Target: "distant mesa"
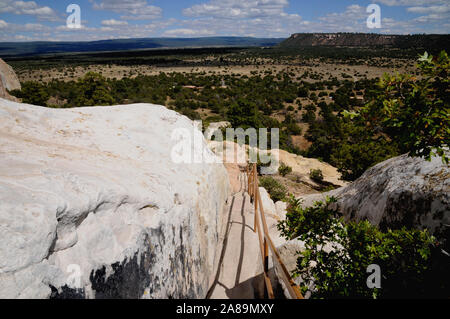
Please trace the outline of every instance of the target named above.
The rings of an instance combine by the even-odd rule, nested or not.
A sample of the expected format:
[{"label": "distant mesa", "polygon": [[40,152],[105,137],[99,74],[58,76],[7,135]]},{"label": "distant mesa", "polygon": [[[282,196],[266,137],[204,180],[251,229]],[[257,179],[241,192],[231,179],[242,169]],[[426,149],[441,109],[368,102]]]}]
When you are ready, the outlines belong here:
[{"label": "distant mesa", "polygon": [[200,37],[198,38],[150,38],[105,40],[86,42],[8,42],[0,43],[0,56],[5,57],[26,56],[46,54],[92,52],[105,52],[152,49],[202,48],[215,47],[272,47],[277,45],[285,39],[283,38],[263,38],[241,37]]},{"label": "distant mesa", "polygon": [[384,47],[407,48],[432,48],[439,47],[442,49],[450,43],[450,35],[386,35],[370,33],[296,33],[281,43],[280,47],[288,48],[301,47],[329,46],[356,47]]}]

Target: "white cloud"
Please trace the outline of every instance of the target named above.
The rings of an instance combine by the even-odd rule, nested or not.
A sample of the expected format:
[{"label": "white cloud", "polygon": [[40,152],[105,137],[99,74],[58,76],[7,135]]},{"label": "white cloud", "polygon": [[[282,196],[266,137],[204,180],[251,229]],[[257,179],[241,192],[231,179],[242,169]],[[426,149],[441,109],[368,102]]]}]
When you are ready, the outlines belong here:
[{"label": "white cloud", "polygon": [[375,2],[383,4],[389,6],[420,6],[425,5],[440,4],[448,2],[448,0],[376,0]]},{"label": "white cloud", "polygon": [[107,26],[121,26],[128,25],[128,23],[127,21],[123,21],[112,19],[108,20],[104,20],[102,21],[102,25]]},{"label": "white cloud", "polygon": [[[234,36],[277,37],[289,37],[292,33],[305,32],[373,32],[402,34],[411,33],[449,33],[449,0],[431,0],[427,1],[417,0],[387,0],[373,1],[390,5],[401,5],[410,13],[416,17],[407,20],[402,16],[389,16],[382,11],[382,29],[375,30],[367,29],[366,21],[368,14],[365,6],[355,4],[343,8],[341,12],[330,13],[306,22],[299,14],[288,12],[289,0],[195,0],[201,2],[183,10],[184,18],[179,20],[175,19],[162,19],[162,9],[149,5],[150,0],[89,0],[95,9],[116,12],[120,18],[115,15],[104,19],[98,27],[88,27],[88,23],[83,23],[83,29],[70,29],[63,25],[55,28],[37,23],[18,25],[0,19],[0,41],[9,41],[22,40],[29,36],[34,40],[51,41],[83,41],[118,38],[139,38],[164,36],[171,37],[190,37],[219,35]],[[37,5],[32,1],[22,1],[0,0],[0,12],[24,14],[49,14],[48,9],[32,10],[46,7]],[[146,19],[158,19],[147,23],[134,23],[130,20]]]},{"label": "white cloud", "polygon": [[450,4],[446,4],[446,5],[439,6],[421,7],[413,7],[407,8],[407,11],[414,13],[422,13],[420,14],[427,13],[445,13],[450,12]]},{"label": "white cloud", "polygon": [[187,29],[179,28],[181,29],[176,29],[168,30],[163,33],[163,36],[170,37],[187,37],[196,36],[194,37],[209,36],[213,35],[216,33],[214,31],[206,29]]},{"label": "white cloud", "polygon": [[296,31],[299,26],[308,23],[303,21],[300,15],[286,12],[289,2],[288,0],[251,0],[247,1],[239,0],[210,0],[210,1],[192,6],[183,10],[183,15],[187,18],[180,22],[180,29],[198,30],[200,35],[204,29],[215,35],[274,37],[285,37]]},{"label": "white cloud", "polygon": [[359,5],[350,5],[343,12],[333,13],[328,14],[319,18],[317,22],[313,22],[311,26],[313,30],[318,30],[315,32],[365,32],[372,31],[367,28],[366,20],[368,15],[366,11],[366,8]]},{"label": "white cloud", "polygon": [[[450,18],[450,4],[442,4],[444,5],[421,6],[411,7],[407,8],[408,12],[420,14],[425,14],[414,19],[415,22],[425,24],[430,24],[438,22],[440,20],[448,21]],[[449,28],[443,28],[444,30]]]},{"label": "white cloud", "polygon": [[169,27],[174,23],[174,19],[164,20],[153,23],[135,25],[137,24],[133,24],[118,26],[87,27],[84,23],[81,29],[73,29],[69,28],[65,25],[61,25],[55,28],[42,25],[16,25],[8,24],[8,27],[4,30],[0,28],[0,41],[19,41],[14,37],[21,32],[27,32],[26,36],[31,36],[33,40],[40,41],[89,41],[109,39],[141,38],[161,36],[161,31]]},{"label": "white cloud", "polygon": [[70,28],[65,24],[63,25],[57,26],[57,27],[53,29],[59,32],[78,33],[80,33],[84,31],[93,31],[98,30],[97,28],[93,28],[87,27],[84,23],[83,25],[82,23],[80,28]]},{"label": "white cloud", "polygon": [[32,1],[20,1],[4,0],[0,0],[0,13],[10,13],[20,15],[31,15],[36,17],[41,20],[54,21],[60,21],[61,19],[55,11],[51,8],[47,6],[39,6],[36,2]]},{"label": "white cloud", "polygon": [[248,18],[255,18],[279,16],[284,13],[285,8],[288,6],[289,2],[286,0],[253,0],[249,1],[237,0],[211,0],[210,2],[202,4],[195,5],[182,11],[184,15],[190,17],[205,17],[237,19]]},{"label": "white cloud", "polygon": [[[0,20],[0,41],[29,41],[37,39],[28,33],[36,33],[42,34],[46,32],[50,32],[52,29],[49,27],[39,23],[32,23],[22,24],[8,23],[4,20]],[[26,35],[20,33],[27,33]]]},{"label": "white cloud", "polygon": [[[414,19],[413,21],[424,24],[429,24],[440,21],[441,20],[447,20],[449,19],[449,15],[445,14],[433,14],[435,13],[423,16],[421,16],[419,17]],[[444,29],[441,32],[446,30]],[[448,30],[447,28],[447,32],[448,34]]]},{"label": "white cloud", "polygon": [[409,28],[419,32],[425,28],[428,32],[439,33],[449,33],[449,28],[444,25],[437,25],[442,20],[446,21],[450,19],[450,5],[449,0],[377,0],[376,2],[384,4],[388,6],[402,6],[407,7],[406,11],[413,14],[423,14],[403,24],[408,24]]},{"label": "white cloud", "polygon": [[149,5],[147,0],[102,0],[100,3],[94,2],[93,9],[111,11],[122,14],[121,18],[125,20],[149,20],[158,19],[162,17],[162,10],[160,7]]},{"label": "white cloud", "polygon": [[15,35],[14,38],[15,40],[20,41],[31,41],[32,39],[33,38],[28,36],[22,35],[18,34],[20,35]]},{"label": "white cloud", "polygon": [[407,8],[407,11],[412,13],[425,14],[414,19],[416,22],[424,24],[427,23],[433,23],[439,20],[443,20],[448,21],[450,18],[450,4],[441,5],[424,7],[423,6]]}]

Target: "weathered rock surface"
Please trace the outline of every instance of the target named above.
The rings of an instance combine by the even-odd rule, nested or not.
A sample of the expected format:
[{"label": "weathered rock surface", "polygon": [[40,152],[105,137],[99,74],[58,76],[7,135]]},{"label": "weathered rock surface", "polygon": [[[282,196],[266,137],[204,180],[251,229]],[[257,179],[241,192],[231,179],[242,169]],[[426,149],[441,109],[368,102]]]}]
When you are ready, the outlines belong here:
[{"label": "weathered rock surface", "polygon": [[4,98],[13,101],[18,101],[18,99],[10,95],[7,90],[11,91],[16,89],[20,90],[21,86],[16,74],[12,68],[1,59],[0,60],[0,98]]},{"label": "weathered rock surface", "polygon": [[284,220],[286,219],[287,207],[287,203],[282,201],[279,201],[275,203],[277,215],[280,220]]},{"label": "weathered rock surface", "polygon": [[[297,238],[290,241],[285,242],[277,247],[277,250],[287,270],[291,275],[297,268],[297,260],[300,254],[304,251],[305,247],[304,243]],[[290,295],[283,280],[282,271],[279,267],[274,267],[277,282],[281,285],[285,297],[290,299]],[[299,286],[303,282],[301,277],[299,276],[292,280]],[[303,297],[309,298],[310,294]],[[271,259],[273,265],[273,256]]]},{"label": "weathered rock surface", "polygon": [[261,196],[261,202],[263,207],[266,214],[276,219],[277,217],[277,209],[275,203],[274,203],[266,189],[262,187],[259,187],[259,191]]},{"label": "weathered rock surface", "polygon": [[404,226],[411,228],[428,229],[435,234],[442,233],[450,223],[450,167],[442,162],[440,158],[436,157],[430,162],[420,158],[414,158],[404,155],[383,162],[368,170],[358,180],[346,187],[323,194],[304,196],[304,206],[311,206],[315,201],[324,200],[326,196],[334,196],[338,198],[338,208],[348,220],[369,220],[373,225],[378,225],[382,228],[400,228]]},{"label": "weathered rock surface", "polygon": [[[211,283],[219,257],[219,233],[223,225],[223,211],[229,191],[228,175],[222,164],[175,164],[171,159],[172,148],[181,141],[170,137],[173,130],[183,128],[197,136],[201,135],[189,119],[161,106],[147,104],[58,110],[0,100],[0,298],[188,298],[204,298]],[[212,162],[215,157],[201,137],[200,142],[192,146]]]}]

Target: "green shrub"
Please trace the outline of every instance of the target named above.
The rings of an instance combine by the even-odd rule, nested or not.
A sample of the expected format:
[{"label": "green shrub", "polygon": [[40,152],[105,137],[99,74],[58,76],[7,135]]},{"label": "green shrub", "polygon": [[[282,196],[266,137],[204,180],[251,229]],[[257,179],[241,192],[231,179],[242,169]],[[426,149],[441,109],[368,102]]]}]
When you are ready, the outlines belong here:
[{"label": "green shrub", "polygon": [[[305,249],[298,258],[294,276],[301,276],[303,280],[301,287],[303,293],[310,291],[312,298],[385,298],[428,297],[438,295],[444,291],[439,286],[439,279],[433,281],[432,254],[434,238],[424,231],[401,229],[382,232],[366,221],[345,223],[336,210],[332,208],[336,198],[327,199],[327,203],[319,202],[312,207],[304,209],[301,206],[301,201],[291,198],[287,210],[286,220],[279,223],[278,228],[288,240],[298,238],[305,243]],[[380,265],[382,278],[381,289],[368,289],[367,284],[367,267],[373,264]],[[333,249],[320,249],[327,244]]]},{"label": "green shrub", "polygon": [[298,90],[298,97],[304,97],[304,98],[309,96],[309,91],[308,89],[304,87],[300,87]]},{"label": "green shrub", "polygon": [[281,163],[278,169],[279,174],[284,177],[292,172],[292,167],[289,166],[283,163]]},{"label": "green shrub", "polygon": [[324,178],[323,175],[322,171],[319,169],[314,169],[310,170],[310,178],[314,181],[320,183],[322,183]]},{"label": "green shrub", "polygon": [[269,176],[270,177],[261,177],[260,180],[260,186],[265,188],[269,194],[272,200],[275,202],[281,201],[285,199],[287,195],[287,191],[286,187],[277,181],[273,178]]},{"label": "green shrub", "polygon": [[[373,99],[361,112],[364,120],[372,126],[377,127],[397,142],[402,153],[407,153],[411,156],[425,157],[428,161],[435,155],[442,157],[443,162],[449,163],[445,151],[449,147],[450,135],[450,96],[448,90],[450,82],[450,60],[446,52],[442,51],[436,58],[426,53],[420,57],[418,66],[421,76],[417,77],[406,74],[386,75],[379,81],[380,92],[378,97]],[[353,114],[347,113],[346,116]]]},{"label": "green shrub", "polygon": [[105,77],[98,73],[88,72],[85,76],[77,81],[77,92],[73,92],[75,95],[73,99],[73,106],[84,106],[107,105],[112,105],[115,101],[112,95],[112,90],[108,82]]},{"label": "green shrub", "polygon": [[45,85],[35,82],[24,82],[22,86],[21,90],[14,90],[10,92],[15,97],[21,98],[23,103],[37,105],[42,106],[46,106],[49,98],[49,94],[46,90]]},{"label": "green shrub", "polygon": [[302,129],[295,123],[290,123],[286,125],[286,132],[291,135],[302,135]]}]

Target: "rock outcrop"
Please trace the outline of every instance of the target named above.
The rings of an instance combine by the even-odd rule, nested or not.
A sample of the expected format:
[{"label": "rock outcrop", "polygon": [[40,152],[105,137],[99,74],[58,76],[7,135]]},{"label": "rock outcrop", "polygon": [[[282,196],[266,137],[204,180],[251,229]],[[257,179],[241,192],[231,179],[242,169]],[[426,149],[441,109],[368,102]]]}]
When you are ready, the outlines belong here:
[{"label": "rock outcrop", "polygon": [[383,229],[390,228],[394,229],[403,227],[425,229],[429,229],[432,234],[442,234],[450,224],[450,167],[442,162],[438,156],[434,158],[429,162],[421,158],[414,158],[403,155],[383,162],[366,171],[359,179],[346,187],[323,194],[304,196],[304,206],[311,206],[314,201],[324,200],[326,196],[333,196],[338,198],[338,208],[348,220],[367,220]]},{"label": "rock outcrop", "polygon": [[[305,244],[297,238],[293,239],[293,240],[285,242],[282,244],[277,246],[277,250],[287,270],[291,275],[297,268],[297,261],[299,256],[305,249]],[[287,299],[291,298],[286,286],[282,278],[282,270],[278,267],[274,267],[275,275],[275,279],[281,286],[283,290],[284,295]],[[293,278],[294,282],[299,286],[303,283],[302,277],[298,276],[295,278]],[[311,293],[309,293],[303,297],[309,299]],[[271,260],[272,264],[277,264],[273,260],[273,256]]]},{"label": "rock outcrop", "polygon": [[266,215],[270,215],[271,217],[276,219],[277,217],[277,209],[275,203],[274,203],[266,189],[262,187],[259,187],[259,190],[261,198],[261,202],[264,209]]},{"label": "rock outcrop", "polygon": [[204,134],[206,139],[208,140],[212,140],[211,139],[216,132],[217,131],[221,131],[222,129],[226,129],[227,127],[231,127],[231,123],[227,121],[223,121],[221,122],[216,122],[210,123]]},{"label": "rock outcrop", "polygon": [[321,170],[324,178],[323,181],[337,186],[345,186],[349,183],[341,180],[342,175],[338,171],[338,169],[334,167],[327,163],[312,158],[308,158],[281,150],[280,151],[280,162],[286,164],[292,168],[292,173],[300,176],[312,184],[316,184],[310,177],[310,170]]},{"label": "rock outcrop", "polygon": [[[161,106],[142,104],[122,106],[67,109],[51,109],[0,100],[0,298],[205,298],[219,258],[220,233],[225,219],[223,212],[229,191],[228,174],[222,164],[213,163],[215,156],[207,147],[201,135],[189,119]],[[172,132],[177,129],[184,129],[197,137],[192,147],[206,158],[206,164],[176,164],[173,159],[174,146],[184,142]]]},{"label": "rock outcrop", "polygon": [[[299,155],[293,154],[283,150],[278,150],[279,157],[278,162],[274,167],[276,174],[281,162],[292,168],[292,174],[295,175],[311,184],[316,184],[310,177],[310,170],[321,170],[323,174],[325,183],[332,184],[339,187],[348,185],[348,183],[341,180],[342,175],[338,171],[338,169],[327,163],[322,162],[317,159],[304,157]],[[245,166],[248,159],[248,145],[239,146],[238,144],[230,141],[225,141],[221,142],[217,141],[208,141],[208,144],[211,150],[221,158],[224,163],[235,165],[241,165]],[[255,148],[253,152],[264,152]]]},{"label": "rock outcrop", "polygon": [[18,99],[10,95],[8,91],[16,90],[16,89],[20,90],[21,86],[16,74],[12,68],[1,59],[0,60],[0,98],[4,98],[8,100],[14,101],[18,101]]}]

